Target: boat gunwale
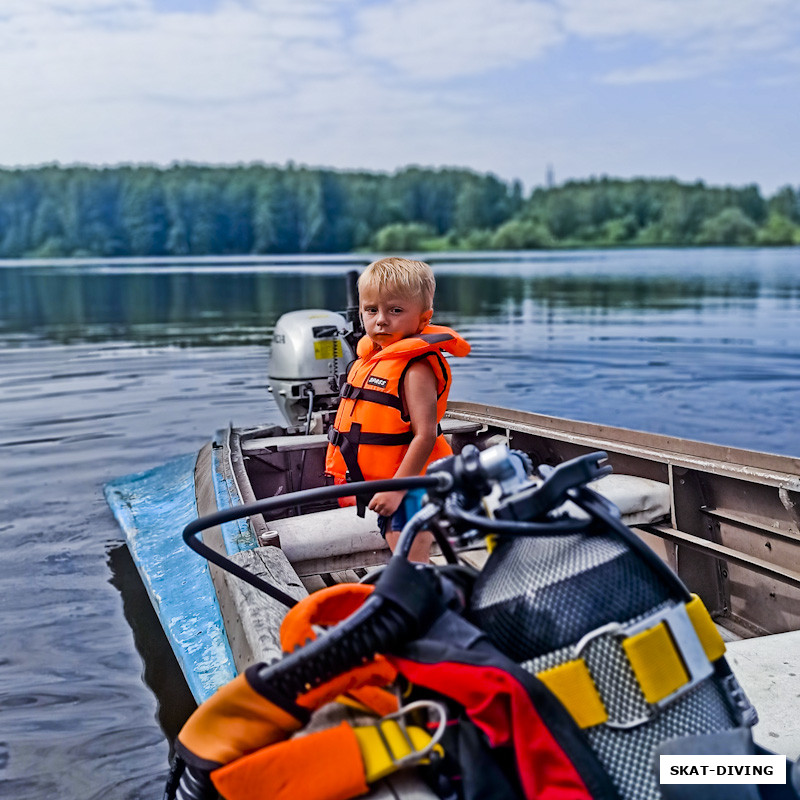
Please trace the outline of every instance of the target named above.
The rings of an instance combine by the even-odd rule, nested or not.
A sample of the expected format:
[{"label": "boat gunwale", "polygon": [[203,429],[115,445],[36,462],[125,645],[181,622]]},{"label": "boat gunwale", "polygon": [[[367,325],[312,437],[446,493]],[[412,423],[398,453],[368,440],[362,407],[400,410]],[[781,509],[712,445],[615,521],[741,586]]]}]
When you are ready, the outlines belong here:
[{"label": "boat gunwale", "polygon": [[[555,439],[673,465],[741,479],[764,483],[800,493],[800,458],[737,448],[694,440],[618,427],[554,417],[466,401],[454,401],[448,404],[447,416]],[[618,438],[611,438],[611,434],[620,434]]]}]

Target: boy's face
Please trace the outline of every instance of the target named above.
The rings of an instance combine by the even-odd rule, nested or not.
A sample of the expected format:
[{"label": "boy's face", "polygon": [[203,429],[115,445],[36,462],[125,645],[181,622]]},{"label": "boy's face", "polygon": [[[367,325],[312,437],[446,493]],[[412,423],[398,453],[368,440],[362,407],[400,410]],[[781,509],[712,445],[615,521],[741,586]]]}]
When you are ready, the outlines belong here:
[{"label": "boy's face", "polygon": [[433,313],[431,309],[424,309],[420,301],[400,295],[396,290],[389,289],[381,291],[367,287],[360,295],[360,312],[366,333],[375,345],[382,348],[420,332],[429,322]]}]

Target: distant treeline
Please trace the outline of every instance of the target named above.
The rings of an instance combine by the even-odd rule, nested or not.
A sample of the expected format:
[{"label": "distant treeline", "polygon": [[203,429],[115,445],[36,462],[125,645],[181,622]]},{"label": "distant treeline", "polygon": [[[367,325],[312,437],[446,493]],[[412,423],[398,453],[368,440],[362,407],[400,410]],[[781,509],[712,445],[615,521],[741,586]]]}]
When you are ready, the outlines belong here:
[{"label": "distant treeline", "polygon": [[771,245],[800,244],[800,190],[787,186],[766,199],[755,186],[719,188],[654,179],[621,180],[605,178],[571,182],[552,188],[537,188],[526,198],[518,181],[510,183],[468,170],[407,168],[392,174],[301,168],[290,165],[283,167],[256,165],[233,167],[178,165],[167,168],[140,166],[104,168],[51,166],[0,170],[0,257],[220,255],[464,249],[513,249],[604,246]]}]

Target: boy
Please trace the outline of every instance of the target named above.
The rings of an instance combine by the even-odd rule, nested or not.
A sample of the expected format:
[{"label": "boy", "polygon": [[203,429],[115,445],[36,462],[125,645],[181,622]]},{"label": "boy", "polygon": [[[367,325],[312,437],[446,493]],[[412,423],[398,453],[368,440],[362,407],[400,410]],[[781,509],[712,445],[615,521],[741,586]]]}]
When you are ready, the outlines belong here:
[{"label": "boy", "polygon": [[[469,354],[470,344],[449,328],[431,325],[435,280],[430,266],[423,262],[393,257],[372,262],[359,277],[359,309],[366,334],[358,344],[356,359],[343,386],[336,418],[330,433],[325,469],[338,482],[407,477],[423,474],[429,463],[453,452],[437,428],[444,414],[452,375],[441,351],[460,357]],[[393,551],[405,522],[419,509],[422,492],[391,491],[374,494],[367,507],[379,514],[379,527]],[[411,560],[427,562],[431,541],[430,533],[418,534],[411,552]]]}]

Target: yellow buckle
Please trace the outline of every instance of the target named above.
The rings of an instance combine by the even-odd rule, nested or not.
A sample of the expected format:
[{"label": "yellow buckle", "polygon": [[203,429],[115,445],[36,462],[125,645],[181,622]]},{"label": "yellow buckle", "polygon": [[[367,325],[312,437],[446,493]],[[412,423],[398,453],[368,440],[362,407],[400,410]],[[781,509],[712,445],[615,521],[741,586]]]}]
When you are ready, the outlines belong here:
[{"label": "yellow buckle", "polygon": [[[442,753],[439,743],[445,731],[447,723],[446,709],[442,704],[431,701],[418,701],[406,705],[397,712],[387,715],[372,725],[353,728],[364,763],[366,782],[372,783],[402,768],[427,762],[434,751]],[[417,710],[424,710],[438,717],[436,730],[432,736],[421,727],[406,724],[404,717]]]},{"label": "yellow buckle", "polygon": [[587,666],[582,657],[558,665],[537,674],[537,676],[552,693],[556,695],[580,728],[587,728],[606,722],[609,716]]},{"label": "yellow buckle", "polygon": [[[661,609],[635,624],[624,626],[618,623],[610,623],[586,634],[574,648],[574,659],[542,672],[536,675],[559,699],[582,729],[601,724],[618,729],[632,728],[648,722],[661,710],[713,673],[713,662],[724,654],[725,645],[705,607],[696,595],[690,602]],[[606,635],[618,639],[628,659],[645,701],[649,704],[647,713],[628,720],[612,720],[609,715],[582,653],[595,640]]]}]

